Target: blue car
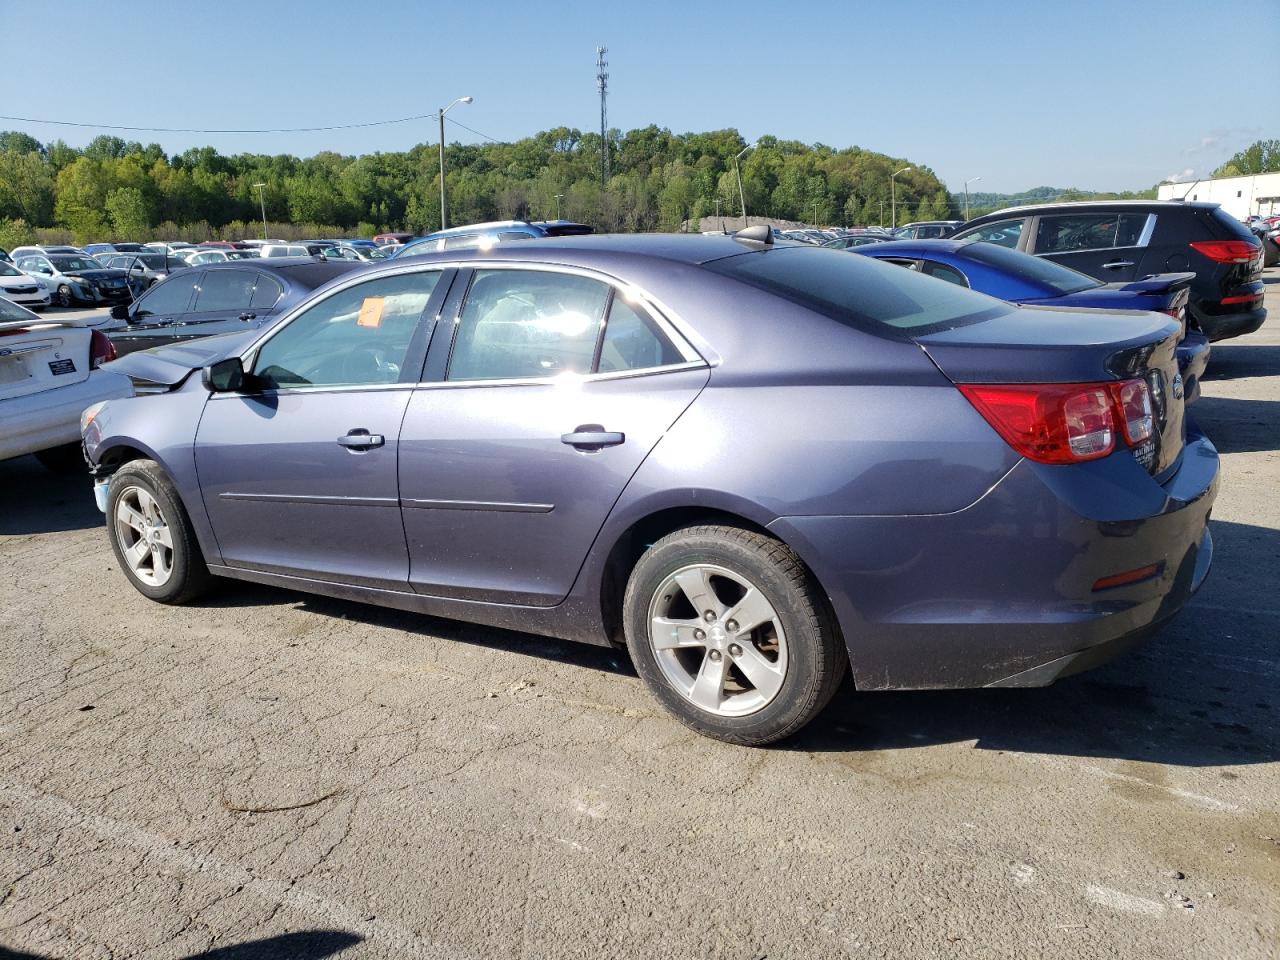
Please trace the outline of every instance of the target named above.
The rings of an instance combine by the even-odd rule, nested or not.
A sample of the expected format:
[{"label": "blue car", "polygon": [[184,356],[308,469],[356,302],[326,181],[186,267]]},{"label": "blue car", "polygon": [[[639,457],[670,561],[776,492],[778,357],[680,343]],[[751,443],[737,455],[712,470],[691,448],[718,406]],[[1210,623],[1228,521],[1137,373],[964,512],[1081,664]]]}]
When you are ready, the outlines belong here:
[{"label": "blue car", "polygon": [[450,228],[406,243],[393,253],[391,259],[441,251],[474,248],[487,248],[499,243],[540,238],[581,235],[593,233],[593,228],[587,225],[565,220],[531,222],[511,220],[474,224]]},{"label": "blue car", "polygon": [[409,258],[346,272],[262,328],[132,354],[109,366],[148,385],[148,394],[94,405],[82,414],[82,440],[123,579],[156,603],[183,604],[223,577],[626,649],[642,678],[669,712],[698,732],[739,744],[765,744],[796,732],[825,706],[851,670],[858,691],[1041,685],[1104,661],[1172,617],[1204,581],[1214,551],[1207,522],[1218,488],[1219,458],[1173,391],[1180,324],[1162,314],[1043,311],[1035,324],[1010,304],[867,258],[774,240],[763,225],[732,235],[612,235],[573,237]]},{"label": "blue car", "polygon": [[857,247],[853,252],[897,264],[1016,304],[1039,307],[1153,311],[1167,314],[1182,323],[1185,331],[1176,349],[1186,404],[1191,404],[1200,396],[1200,382],[1211,354],[1208,336],[1187,326],[1187,306],[1194,273],[1164,273],[1129,282],[1106,283],[1054,262],[992,243],[944,240],[907,240]]}]

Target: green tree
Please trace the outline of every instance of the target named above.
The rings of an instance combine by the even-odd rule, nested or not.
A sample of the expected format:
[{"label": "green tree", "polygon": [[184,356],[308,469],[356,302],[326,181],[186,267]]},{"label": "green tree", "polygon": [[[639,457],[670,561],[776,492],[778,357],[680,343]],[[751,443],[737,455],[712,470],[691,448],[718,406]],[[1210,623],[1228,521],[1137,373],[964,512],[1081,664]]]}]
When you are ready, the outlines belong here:
[{"label": "green tree", "polygon": [[1257,141],[1236,154],[1214,172],[1211,176],[1218,177],[1254,175],[1275,172],[1280,172],[1280,139],[1270,139]]},{"label": "green tree", "polygon": [[114,229],[114,237],[121,239],[144,239],[150,227],[148,203],[141,190],[135,187],[121,187],[109,192],[105,202],[105,207]]}]

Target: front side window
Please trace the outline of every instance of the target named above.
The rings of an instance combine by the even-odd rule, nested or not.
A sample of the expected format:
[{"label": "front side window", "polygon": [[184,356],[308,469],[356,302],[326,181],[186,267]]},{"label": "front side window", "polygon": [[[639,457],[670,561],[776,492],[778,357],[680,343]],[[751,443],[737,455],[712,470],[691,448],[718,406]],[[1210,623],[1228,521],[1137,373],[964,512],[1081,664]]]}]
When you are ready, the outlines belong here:
[{"label": "front side window", "polygon": [[439,270],[377,278],[340,290],[302,312],[260,347],[253,367],[258,386],[264,389],[284,389],[309,386],[342,386],[398,383],[414,333],[440,276]]},{"label": "front side window", "polygon": [[925,275],[939,278],[963,287],[969,287],[966,277],[957,269],[947,264],[929,260],[922,260],[920,269]]},{"label": "front side window", "polygon": [[1024,228],[1025,220],[1021,219],[1004,220],[978,226],[964,233],[952,238],[969,242],[984,241],[1010,248],[1016,248]]},{"label": "front side window", "polygon": [[248,271],[228,269],[206,271],[198,289],[196,301],[193,309],[198,312],[244,310],[250,306],[257,275]]},{"label": "front side window", "polygon": [[134,315],[135,319],[141,320],[153,316],[169,316],[186,312],[193,291],[199,278],[199,272],[191,273],[175,274],[155,285],[138,301]]},{"label": "front side window", "polygon": [[603,282],[575,275],[524,270],[477,270],[458,324],[447,380],[537,379],[566,373],[589,374],[610,288]]},{"label": "front side window", "polygon": [[1145,214],[1097,213],[1041,216],[1036,233],[1035,253],[1054,253],[1136,246],[1147,218]]}]

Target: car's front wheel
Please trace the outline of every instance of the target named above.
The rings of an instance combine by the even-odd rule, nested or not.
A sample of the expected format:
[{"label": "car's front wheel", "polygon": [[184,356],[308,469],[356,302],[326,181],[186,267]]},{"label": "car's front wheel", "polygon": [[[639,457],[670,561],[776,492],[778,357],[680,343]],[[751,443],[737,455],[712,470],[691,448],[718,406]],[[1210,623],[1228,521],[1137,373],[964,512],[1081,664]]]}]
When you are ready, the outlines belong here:
[{"label": "car's front wheel", "polygon": [[629,579],[624,600],[624,625],[628,646],[638,672],[659,700],[682,722],[705,735],[737,744],[762,745],[790,736],[811,720],[829,701],[844,676],[848,660],[821,591],[799,558],[787,546],[761,533],[731,526],[710,525],[681,529],[659,540],[641,557]]},{"label": "car's front wheel", "polygon": [[150,599],[166,604],[181,604],[196,597],[207,589],[212,578],[206,566],[188,516],[172,483],[157,464],[150,460],[136,460],[128,463],[111,477],[107,506],[107,525],[112,548],[122,569],[135,588]]},{"label": "car's front wheel", "polygon": [[63,284],[58,286],[55,298],[58,305],[64,308],[71,308],[74,304],[74,300],[71,289],[68,285]]}]

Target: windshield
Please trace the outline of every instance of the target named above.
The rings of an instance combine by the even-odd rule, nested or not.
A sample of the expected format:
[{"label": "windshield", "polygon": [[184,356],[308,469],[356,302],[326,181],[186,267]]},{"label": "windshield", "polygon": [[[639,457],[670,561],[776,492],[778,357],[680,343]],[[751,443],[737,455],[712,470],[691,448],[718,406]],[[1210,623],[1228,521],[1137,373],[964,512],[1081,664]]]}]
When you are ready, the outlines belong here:
[{"label": "windshield", "polygon": [[3,298],[0,298],[0,322],[25,321],[36,322],[39,318],[26,309]]},{"label": "windshield", "polygon": [[980,241],[967,244],[963,254],[974,260],[1048,288],[1059,295],[1066,295],[1101,286],[1101,282],[1091,277],[1050,260],[1013,250],[998,244]]},{"label": "windshield", "polygon": [[249,259],[257,257],[257,253],[252,251],[233,250],[231,251],[226,251],[226,259],[235,260]]},{"label": "windshield", "polygon": [[51,256],[50,260],[58,271],[62,273],[73,273],[78,271],[104,269],[102,263],[91,257]]},{"label": "windshield", "polygon": [[738,280],[819,313],[845,325],[880,335],[918,335],[977,322],[1011,312],[1014,308],[995,299],[888,264],[830,249],[786,246],[760,252],[727,257],[706,264],[706,269]]},{"label": "windshield", "polygon": [[7,263],[0,261],[0,276],[23,276],[22,272]]}]

